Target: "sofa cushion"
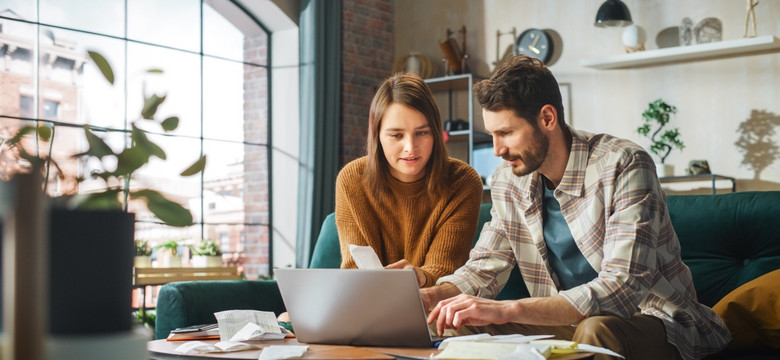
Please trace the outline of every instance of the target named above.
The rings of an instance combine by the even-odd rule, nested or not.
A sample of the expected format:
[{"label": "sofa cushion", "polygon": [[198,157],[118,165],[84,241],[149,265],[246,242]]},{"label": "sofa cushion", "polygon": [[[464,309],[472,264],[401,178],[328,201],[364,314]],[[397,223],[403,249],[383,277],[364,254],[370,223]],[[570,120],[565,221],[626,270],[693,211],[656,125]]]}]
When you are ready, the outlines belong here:
[{"label": "sofa cushion", "polygon": [[318,238],[313,251],[310,263],[310,268],[340,268],[341,264],[341,258],[339,241],[337,229],[335,221],[335,213],[330,213],[324,220],[319,233]]},{"label": "sofa cushion", "polygon": [[752,349],[764,346],[769,348],[780,349],[780,270],[776,270],[753,280],[735,289],[713,306],[713,310],[723,318],[733,337],[733,341],[728,346],[732,349]]},{"label": "sofa cushion", "polygon": [[667,195],[667,207],[676,233],[680,241],[682,259],[691,270],[699,301],[708,306],[712,306],[727,294],[741,285],[764,274],[780,268],[780,221],[777,221],[778,212],[770,209],[778,209],[780,202],[780,191],[742,192],[714,195]]},{"label": "sofa cushion", "polygon": [[275,280],[250,281],[242,280],[229,280],[227,281],[194,281],[169,283],[161,287],[158,297],[156,314],[155,337],[159,339],[165,338],[173,328],[201,324],[208,324],[216,322],[214,313],[219,311],[241,309],[258,309],[279,314],[286,310]]}]

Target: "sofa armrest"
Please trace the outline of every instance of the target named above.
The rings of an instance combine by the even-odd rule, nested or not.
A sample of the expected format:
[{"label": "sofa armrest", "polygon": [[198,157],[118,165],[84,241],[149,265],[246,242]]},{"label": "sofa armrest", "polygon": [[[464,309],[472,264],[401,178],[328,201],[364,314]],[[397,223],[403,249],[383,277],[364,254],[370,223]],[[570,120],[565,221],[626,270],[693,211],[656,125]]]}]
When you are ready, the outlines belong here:
[{"label": "sofa armrest", "polygon": [[202,324],[215,323],[216,319],[213,314],[220,311],[241,309],[271,311],[278,315],[286,310],[284,306],[277,284],[275,280],[250,281],[242,280],[233,281],[203,281],[175,282],[167,284],[161,287],[157,301],[155,335],[156,339],[166,338],[171,330],[180,327]]}]

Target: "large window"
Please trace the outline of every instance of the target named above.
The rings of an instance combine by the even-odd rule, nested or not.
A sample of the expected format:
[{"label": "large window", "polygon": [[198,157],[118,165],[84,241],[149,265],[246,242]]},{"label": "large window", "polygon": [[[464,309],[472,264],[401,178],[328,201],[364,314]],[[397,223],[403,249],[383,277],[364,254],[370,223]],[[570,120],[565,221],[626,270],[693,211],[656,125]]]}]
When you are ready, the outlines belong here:
[{"label": "large window", "polygon": [[[139,117],[145,94],[168,95],[156,115],[162,118],[175,115],[181,119],[176,132],[165,134],[156,129],[147,129],[147,135],[165,150],[169,159],[165,161],[154,161],[134,174],[130,188],[149,187],[159,190],[188,208],[194,215],[194,224],[186,229],[164,226],[142,206],[130,203],[130,211],[136,213],[136,238],[156,244],[179,239],[183,249],[203,239],[213,239],[223,246],[225,263],[239,265],[250,280],[269,273],[269,202],[270,176],[268,156],[268,32],[230,0],[0,0],[0,139],[5,140],[20,127],[29,124],[46,125],[55,130],[53,140],[45,144],[33,143],[31,150],[50,155],[61,166],[49,173],[47,191],[54,196],[70,193],[94,191],[100,184],[94,181],[75,182],[80,175],[87,178],[95,164],[74,159],[70,156],[86,149],[81,126],[88,125],[118,150],[127,142],[130,123]],[[107,58],[114,70],[115,84],[107,84],[87,55],[87,50],[97,51]],[[0,178],[8,178],[15,172],[24,171],[24,165],[4,146],[0,155]],[[183,178],[177,174],[203,154],[207,156],[207,166],[201,177]],[[147,72],[156,68],[163,72]]]}]

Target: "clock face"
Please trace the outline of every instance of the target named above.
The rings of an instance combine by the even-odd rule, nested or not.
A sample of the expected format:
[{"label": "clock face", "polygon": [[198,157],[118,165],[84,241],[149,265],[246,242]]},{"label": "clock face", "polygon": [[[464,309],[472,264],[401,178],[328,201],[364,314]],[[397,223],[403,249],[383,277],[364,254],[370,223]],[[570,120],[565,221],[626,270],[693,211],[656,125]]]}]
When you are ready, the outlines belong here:
[{"label": "clock face", "polygon": [[517,54],[522,54],[537,58],[546,64],[550,61],[553,53],[553,42],[551,36],[544,30],[531,28],[521,33],[516,42],[516,48]]}]

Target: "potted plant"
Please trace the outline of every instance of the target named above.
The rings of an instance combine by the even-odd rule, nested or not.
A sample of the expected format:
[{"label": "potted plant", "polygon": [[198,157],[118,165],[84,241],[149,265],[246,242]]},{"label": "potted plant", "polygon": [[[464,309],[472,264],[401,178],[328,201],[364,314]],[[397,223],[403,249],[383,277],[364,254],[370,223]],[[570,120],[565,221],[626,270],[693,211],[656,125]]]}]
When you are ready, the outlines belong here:
[{"label": "potted plant", "polygon": [[134,267],[152,267],[151,258],[152,248],[147,241],[143,240],[135,240],[135,248]]},{"label": "potted plant", "polygon": [[180,254],[178,250],[180,245],[178,240],[170,240],[157,245],[153,249],[158,250],[157,254],[157,258],[160,263],[162,267],[182,267],[182,259]]},{"label": "potted plant", "polygon": [[209,239],[201,241],[198,245],[190,247],[193,255],[193,267],[218,267],[222,266],[222,253],[218,244],[214,240]]},{"label": "potted plant", "polygon": [[[161,119],[156,118],[157,109],[165,101],[166,95],[145,95],[139,119],[133,121],[127,133],[127,145],[115,151],[88,126],[83,126],[87,149],[73,156],[91,164],[100,164],[104,166],[89,174],[106,185],[99,190],[85,194],[67,194],[54,199],[49,218],[49,295],[50,333],[66,335],[129,331],[131,326],[127,311],[131,306],[133,248],[135,227],[134,214],[128,212],[128,202],[138,200],[164,224],[182,227],[192,225],[192,218],[190,211],[153,189],[130,189],[133,173],[149,163],[152,157],[167,159],[164,150],[148,138],[144,129],[158,128],[167,133],[178,128],[179,118],[172,116]],[[32,136],[36,137],[45,144],[52,141],[54,127],[45,126],[41,120],[38,125],[21,127],[7,143],[8,149],[28,164],[28,172],[47,173],[50,166],[59,167],[49,155],[26,150]],[[106,59],[100,54],[90,51],[88,55],[109,83],[114,83],[113,70]],[[191,176],[200,173],[205,167],[206,156],[202,156],[182,172],[181,176]],[[86,319],[72,308],[89,308],[91,316]],[[44,179],[42,187],[45,193],[48,179]],[[162,72],[152,68],[151,73]],[[84,182],[83,176],[75,181]]]},{"label": "potted plant", "polygon": [[684,149],[684,143],[680,140],[679,128],[669,129],[664,131],[664,127],[669,123],[672,114],[677,113],[677,108],[664,102],[661,98],[649,104],[648,108],[642,114],[644,124],[637,128],[637,132],[641,135],[648,137],[652,142],[650,147],[650,151],[657,156],[660,161],[660,167],[657,163],[657,168],[659,177],[673,175],[674,171],[673,166],[665,163],[666,159],[673,148]]}]

